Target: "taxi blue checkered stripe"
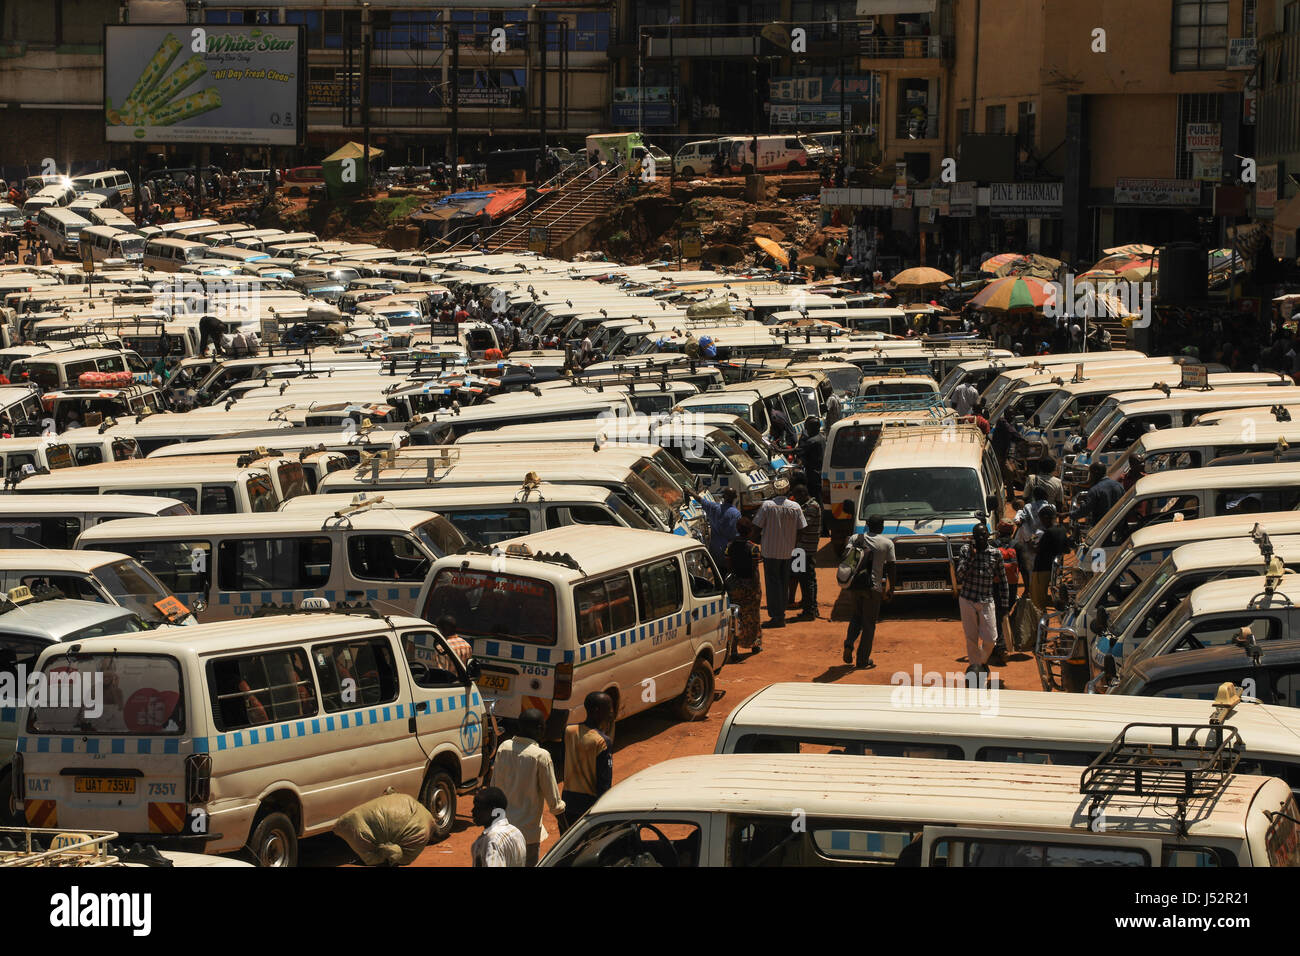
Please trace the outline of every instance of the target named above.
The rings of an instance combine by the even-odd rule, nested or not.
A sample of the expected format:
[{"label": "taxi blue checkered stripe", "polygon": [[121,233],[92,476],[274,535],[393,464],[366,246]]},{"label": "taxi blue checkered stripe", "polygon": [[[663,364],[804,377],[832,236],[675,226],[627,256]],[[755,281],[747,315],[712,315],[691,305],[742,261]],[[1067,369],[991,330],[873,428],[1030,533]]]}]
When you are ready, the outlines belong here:
[{"label": "taxi blue checkered stripe", "polygon": [[833,471],[828,473],[831,481],[843,482],[852,481],[862,482],[864,475],[864,470],[854,470],[852,471]]},{"label": "taxi blue checkered stripe", "polygon": [[396,588],[375,588],[348,592],[336,590],[313,591],[240,591],[218,593],[218,605],[229,605],[234,604],[249,605],[254,603],[254,596],[260,596],[260,604],[267,605],[276,603],[278,594],[278,603],[293,604],[310,597],[323,597],[331,603],[364,593],[365,600],[388,600],[393,601],[418,598],[420,587],[398,587]]},{"label": "taxi blue checkered stripe", "polygon": [[[288,740],[410,718],[417,713],[414,703],[396,703],[289,721],[219,734],[210,737],[193,737],[192,747],[184,751],[199,753],[218,752],[271,742]],[[84,752],[76,747],[83,741],[82,737],[19,736],[16,751],[26,753],[150,754],[181,754],[182,737],[152,738],[84,738]],[[442,714],[481,706],[481,698],[476,688],[468,697],[464,692],[431,699],[429,713]]]},{"label": "taxi blue checkered stripe", "polygon": [[[688,612],[681,612],[646,624],[613,634],[581,646],[577,652],[519,644],[508,644],[494,640],[482,641],[483,657],[542,664],[574,663],[588,662],[613,652],[617,649],[644,641],[672,627],[684,627]],[[727,605],[723,600],[716,600],[700,606],[700,620],[726,612]]]}]

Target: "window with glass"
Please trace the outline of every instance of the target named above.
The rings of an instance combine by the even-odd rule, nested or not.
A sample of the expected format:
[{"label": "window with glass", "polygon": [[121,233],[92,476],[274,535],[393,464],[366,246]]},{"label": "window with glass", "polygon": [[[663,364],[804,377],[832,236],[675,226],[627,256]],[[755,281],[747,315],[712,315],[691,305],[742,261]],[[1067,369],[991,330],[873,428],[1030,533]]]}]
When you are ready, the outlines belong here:
[{"label": "window with glass", "polygon": [[1004,134],[1006,130],[1006,105],[997,105],[985,107],[985,134]]},{"label": "window with glass", "polygon": [[425,620],[435,621],[444,614],[452,616],[457,622],[460,635],[468,639],[489,638],[551,646],[557,641],[557,614],[554,586],[544,580],[478,569],[443,568],[436,576],[422,615]]},{"label": "window with glass", "polygon": [[218,588],[223,591],[246,591],[268,589],[315,589],[323,586],[330,577],[332,543],[328,537],[280,537],[220,541],[218,549]]},{"label": "window with glass", "polygon": [[323,47],[322,12],[318,10],[288,10],[285,14],[285,23],[292,25],[300,25],[304,27],[305,42],[307,49],[319,49]]},{"label": "window with glass", "polygon": [[771,816],[737,816],[728,821],[728,853],[730,866],[749,867],[895,865],[904,849],[920,837],[919,829],[905,825],[853,820],[831,820],[807,819],[805,827],[791,827],[788,819]]},{"label": "window with glass", "polygon": [[397,699],[399,688],[397,665],[390,642],[382,636],[313,646],[311,651],[325,712],[329,713],[389,703]]},{"label": "window with glass", "polygon": [[702,548],[688,552],[685,557],[688,578],[693,596],[700,598],[721,595],[723,588],[721,577],[708,552]]},{"label": "window with glass", "polygon": [[207,675],[215,727],[224,732],[313,716],[318,712],[315,688],[305,652],[300,647],[220,658],[207,662]]},{"label": "window with glass", "polygon": [[1173,34],[1171,47],[1172,59],[1171,69],[1175,71],[1190,70],[1220,70],[1226,67],[1228,35],[1229,0],[1173,0]]},{"label": "window with glass", "polygon": [[1027,840],[962,837],[935,841],[931,849],[932,859],[947,859],[947,866],[982,867],[1068,867],[1091,866],[1146,867],[1155,865],[1143,848],[1098,843],[1066,844]]},{"label": "window with glass", "polygon": [[640,621],[644,623],[677,613],[682,608],[683,592],[679,563],[675,557],[636,568],[635,572],[638,602],[640,609]]},{"label": "window with glass", "polygon": [[625,572],[598,580],[585,583],[573,589],[578,641],[586,643],[630,628],[636,625],[636,611],[630,578]]},{"label": "window with glass", "polygon": [[[48,658],[43,668],[46,673],[94,683],[112,691],[97,702],[86,700],[67,706],[32,707],[29,711],[27,731],[36,734],[142,736],[180,735],[186,731],[186,705],[180,667],[174,658],[162,655],[114,654],[80,654]],[[0,647],[9,643],[0,635]]]},{"label": "window with glass", "polygon": [[349,537],[347,546],[350,571],[354,577],[365,580],[386,581],[418,581],[422,582],[429,569],[430,562],[416,542],[407,535],[393,534],[358,534]]}]

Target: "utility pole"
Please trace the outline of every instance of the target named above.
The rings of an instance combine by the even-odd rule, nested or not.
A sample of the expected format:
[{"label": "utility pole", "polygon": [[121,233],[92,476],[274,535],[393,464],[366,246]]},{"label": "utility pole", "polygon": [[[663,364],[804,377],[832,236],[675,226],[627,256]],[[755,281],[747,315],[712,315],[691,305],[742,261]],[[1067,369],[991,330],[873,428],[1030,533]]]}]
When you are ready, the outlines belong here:
[{"label": "utility pole", "polygon": [[539,19],[538,24],[540,61],[539,80],[540,84],[539,93],[539,108],[540,158],[544,168],[547,145],[547,76],[548,62],[547,49],[548,43],[546,14],[545,10],[539,7],[538,12]]},{"label": "utility pole", "polygon": [[362,196],[368,195],[370,190],[369,156],[370,150],[370,115],[369,111],[370,97],[371,43],[371,11],[369,2],[364,2],[362,6],[362,20],[361,24],[362,40],[362,66],[361,117],[363,126],[362,187]]},{"label": "utility pole", "polygon": [[459,31],[454,27],[448,29],[448,42],[452,45],[451,76],[451,158],[450,192],[454,193],[458,190],[459,128]]}]

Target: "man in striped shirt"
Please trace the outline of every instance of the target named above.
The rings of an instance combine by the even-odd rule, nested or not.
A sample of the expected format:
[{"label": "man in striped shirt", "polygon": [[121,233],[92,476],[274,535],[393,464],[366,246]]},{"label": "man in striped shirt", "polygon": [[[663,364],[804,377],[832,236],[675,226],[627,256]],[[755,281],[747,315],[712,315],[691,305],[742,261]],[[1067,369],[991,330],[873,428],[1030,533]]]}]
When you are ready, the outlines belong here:
[{"label": "man in striped shirt", "polygon": [[781,628],[785,626],[785,614],[788,603],[791,575],[791,562],[798,540],[798,534],[807,524],[802,508],[787,497],[790,485],[786,479],[778,479],[774,485],[775,497],[762,503],[752,523],[762,530],[761,549],[764,566],[764,585],[767,592],[769,620],[763,623],[763,627]]}]

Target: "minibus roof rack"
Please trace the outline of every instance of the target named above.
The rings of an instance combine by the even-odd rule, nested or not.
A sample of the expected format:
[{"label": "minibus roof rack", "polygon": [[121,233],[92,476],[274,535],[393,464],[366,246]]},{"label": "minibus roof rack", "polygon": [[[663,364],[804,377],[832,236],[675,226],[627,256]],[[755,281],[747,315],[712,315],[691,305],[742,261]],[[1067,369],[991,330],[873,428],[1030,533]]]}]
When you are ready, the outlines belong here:
[{"label": "minibus roof rack", "polygon": [[942,397],[936,393],[924,393],[918,392],[901,396],[891,397],[858,396],[847,398],[842,401],[842,416],[870,412],[886,412],[920,410],[936,410],[946,408],[946,403]]},{"label": "minibus roof rack", "polygon": [[509,543],[503,548],[499,545],[486,546],[468,543],[455,553],[462,556],[474,554],[537,561],[559,565],[576,571],[585,576],[586,572],[577,561],[569,553],[534,551],[525,543]]},{"label": "minibus roof rack", "polygon": [[[1215,797],[1225,787],[1240,762],[1245,747],[1236,727],[1213,722],[1193,725],[1134,722],[1125,726],[1107,749],[1096,757],[1081,773],[1080,792],[1092,798],[1087,819],[1092,820],[1106,799],[1117,796],[1134,796],[1157,802],[1172,802],[1180,836],[1187,835],[1186,818],[1188,804],[1191,799]],[[1152,731],[1169,733],[1168,743],[1151,743]],[[1130,741],[1129,736],[1132,731],[1145,731],[1142,742]],[[1198,734],[1203,736],[1205,743],[1196,743]]]}]

